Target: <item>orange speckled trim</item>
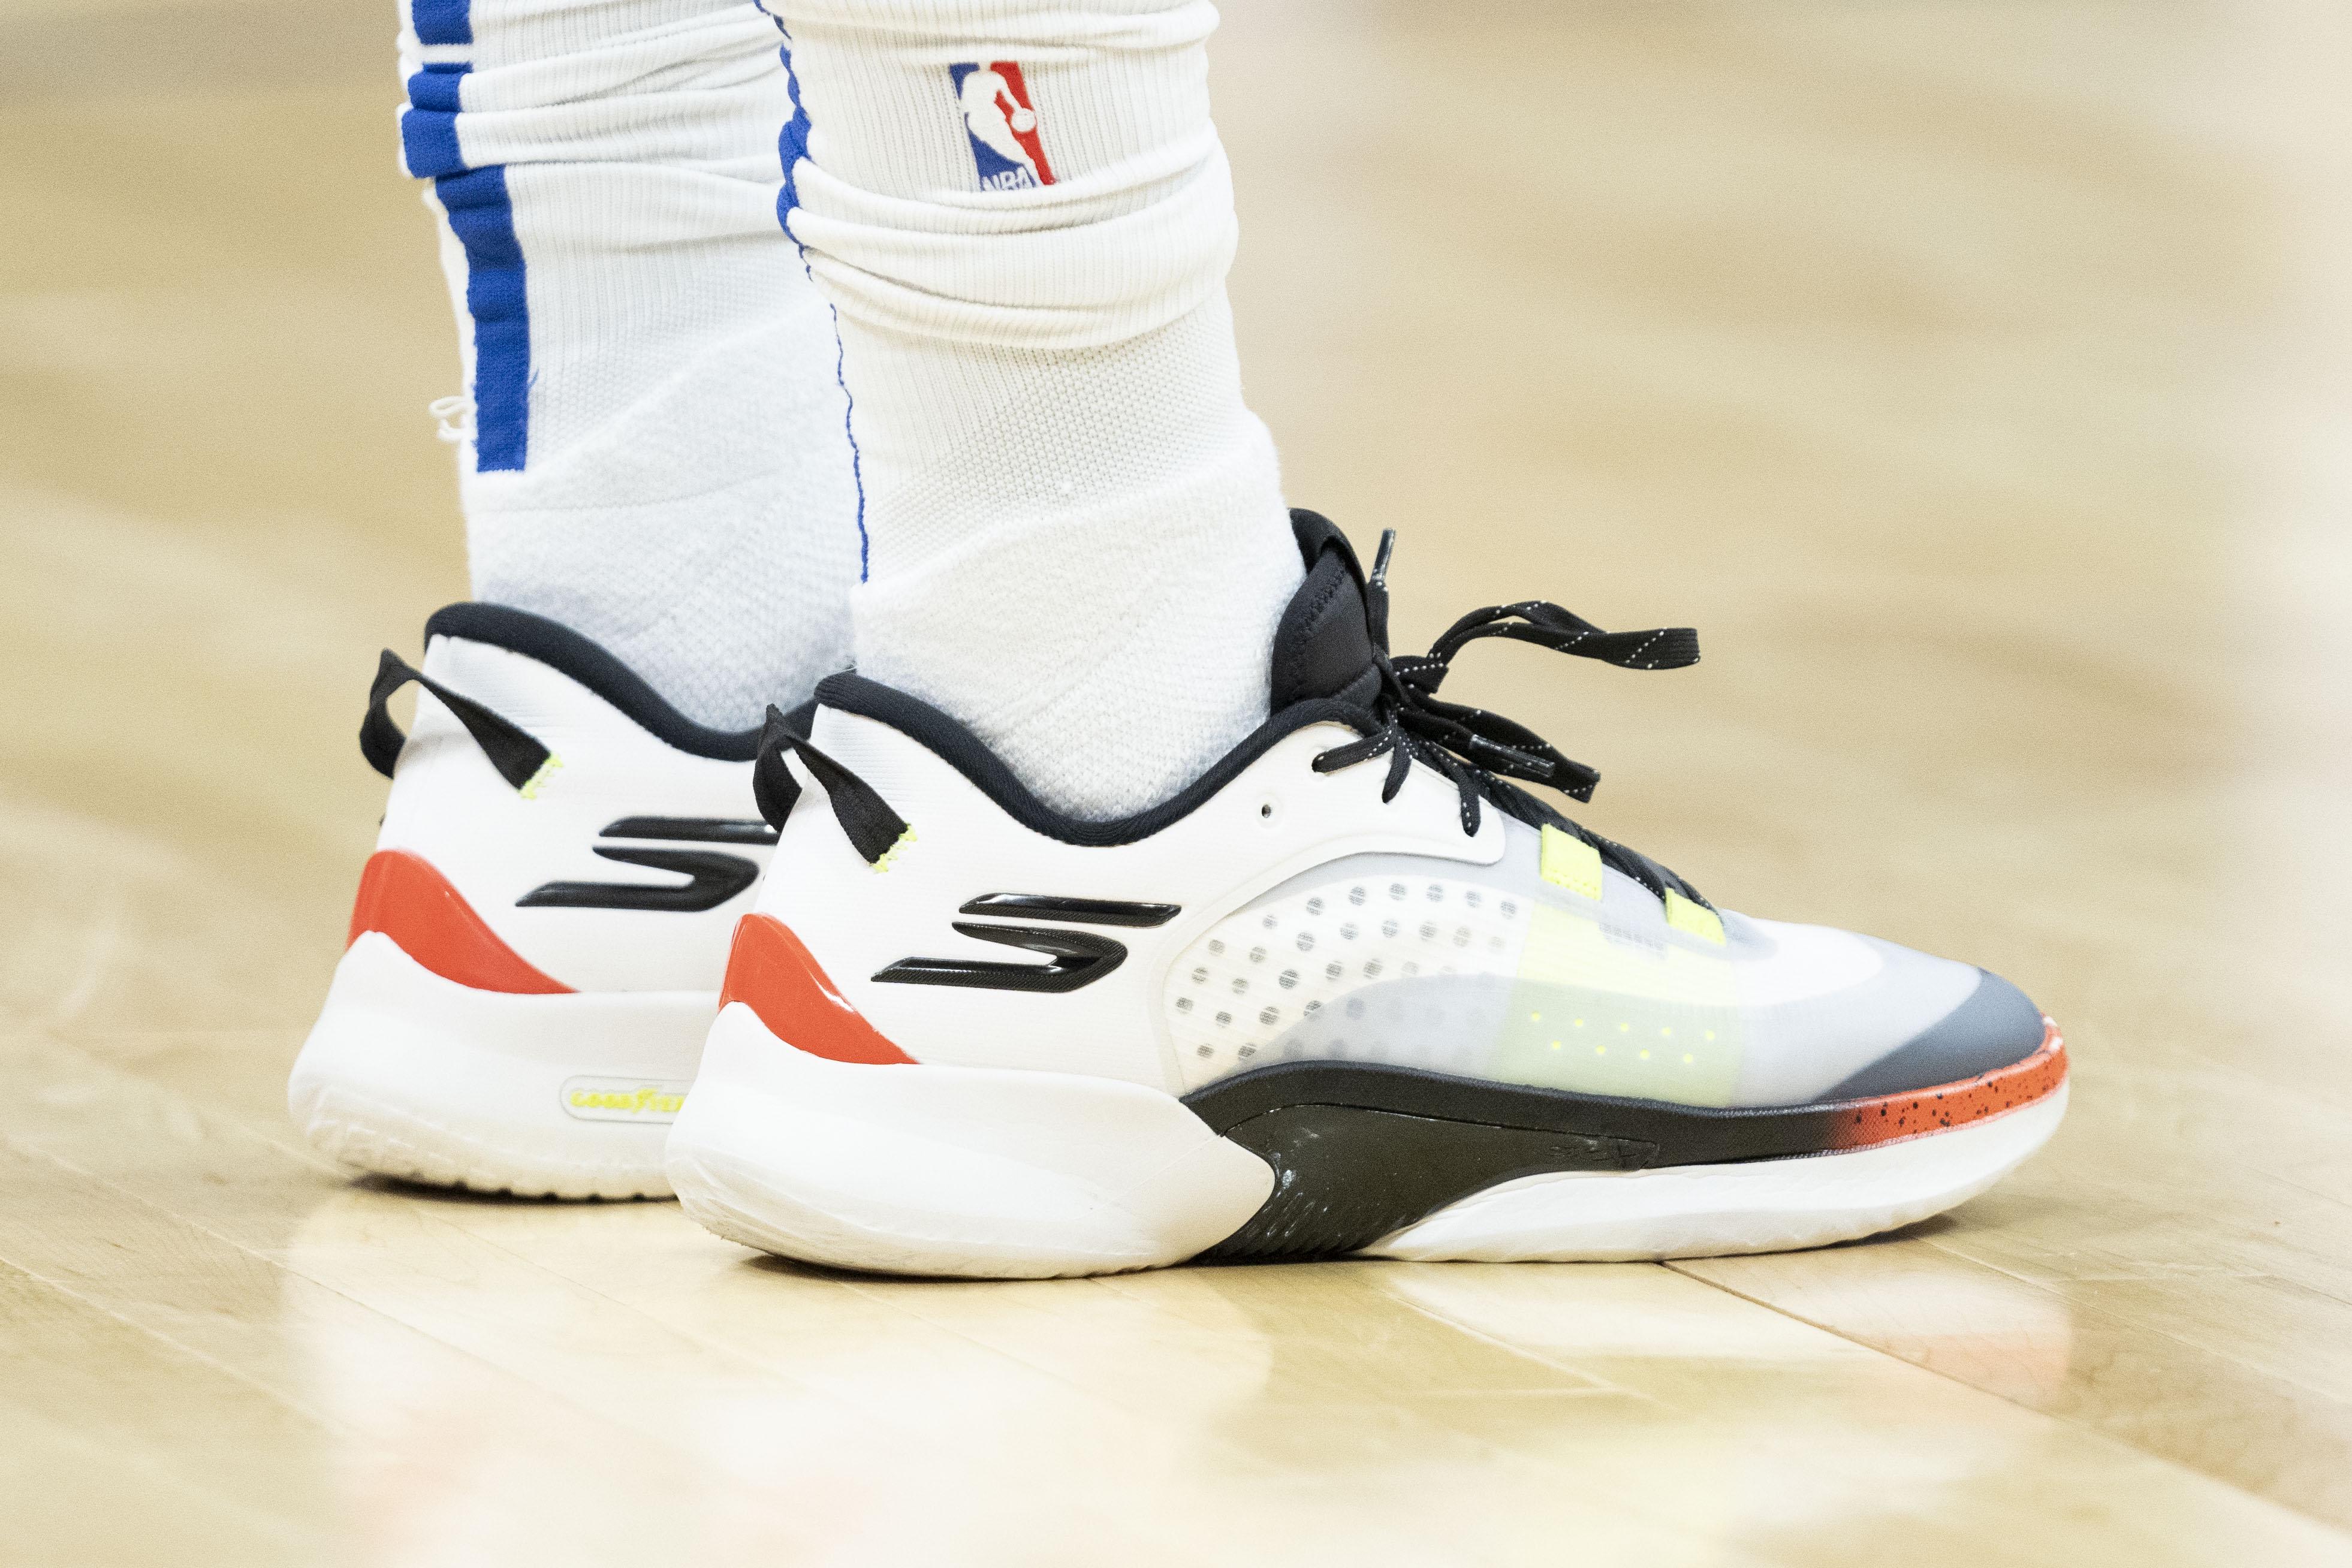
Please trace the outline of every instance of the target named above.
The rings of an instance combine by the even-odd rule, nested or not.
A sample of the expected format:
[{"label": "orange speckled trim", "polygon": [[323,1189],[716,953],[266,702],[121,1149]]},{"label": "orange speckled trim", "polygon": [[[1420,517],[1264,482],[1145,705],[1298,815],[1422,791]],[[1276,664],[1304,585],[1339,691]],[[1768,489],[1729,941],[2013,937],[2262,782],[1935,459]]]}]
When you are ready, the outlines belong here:
[{"label": "orange speckled trim", "polygon": [[2020,1061],[1980,1076],[1928,1089],[1842,1103],[1829,1112],[1832,1119],[1828,1148],[1843,1151],[1947,1131],[2029,1105],[2055,1091],[2064,1081],[2069,1068],[2063,1037],[2055,1022],[2044,1015],[2045,1035],[2038,1050]]}]

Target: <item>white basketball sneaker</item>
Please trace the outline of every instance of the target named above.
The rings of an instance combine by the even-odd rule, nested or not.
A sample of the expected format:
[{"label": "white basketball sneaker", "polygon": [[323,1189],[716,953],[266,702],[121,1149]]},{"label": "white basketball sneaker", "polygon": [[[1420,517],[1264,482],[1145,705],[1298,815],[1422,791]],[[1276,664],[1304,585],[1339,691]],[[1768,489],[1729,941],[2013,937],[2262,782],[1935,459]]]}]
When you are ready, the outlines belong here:
[{"label": "white basketball sneaker", "polygon": [[[734,927],[776,836],[754,813],[751,765],[760,731],[719,732],[687,720],[599,645],[551,620],[505,606],[461,603],[430,618],[422,673],[384,652],[362,732],[362,752],[393,780],[377,848],[362,872],[346,952],[289,1083],[293,1117],[321,1152],[367,1171],[426,1183],[571,1197],[664,1195],[662,1142],[694,1077]],[[384,710],[391,695],[413,679],[422,686],[414,733],[404,738]]]},{"label": "white basketball sneaker", "polygon": [[1041,805],[972,735],[923,702],[851,674],[825,681],[808,741],[772,716],[757,781],[790,875],[770,878],[738,933],[700,1078],[670,1137],[668,1172],[689,1213],[721,1235],[783,1256],[846,1268],[945,1275],[1045,1276],[1139,1268],[1202,1256],[1609,1260],[1778,1249],[1841,1241],[1922,1219],[1977,1194],[2042,1144],[2063,1115],[2067,1065],[2056,1030],[2013,986],[1981,971],[1851,933],[1720,913],[1675,874],[1558,816],[1503,775],[1589,795],[1594,776],[1517,724],[1434,697],[1451,657],[1472,639],[1498,635],[1638,669],[1694,662],[1688,630],[1608,635],[1549,604],[1513,605],[1465,616],[1425,658],[1387,655],[1382,569],[1367,583],[1337,530],[1304,512],[1296,521],[1308,574],[1276,636],[1269,722],[1174,800],[1124,822],[1073,821]]}]

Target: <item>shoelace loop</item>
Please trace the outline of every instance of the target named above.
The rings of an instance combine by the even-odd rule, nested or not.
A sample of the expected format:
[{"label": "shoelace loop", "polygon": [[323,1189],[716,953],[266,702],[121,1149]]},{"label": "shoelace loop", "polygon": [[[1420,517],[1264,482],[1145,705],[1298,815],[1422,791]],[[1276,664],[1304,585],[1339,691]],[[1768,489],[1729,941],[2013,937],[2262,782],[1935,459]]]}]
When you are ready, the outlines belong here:
[{"label": "shoelace loop", "polygon": [[1570,822],[1504,780],[1521,780],[1558,790],[1580,803],[1590,801],[1600,778],[1598,772],[1568,757],[1528,727],[1485,709],[1441,700],[1436,695],[1459,651],[1483,637],[1505,637],[1634,670],[1675,669],[1696,664],[1700,656],[1696,631],[1689,626],[1610,633],[1552,603],[1530,601],[1485,607],[1461,616],[1422,655],[1391,656],[1387,652],[1388,572],[1397,534],[1386,530],[1367,583],[1368,608],[1382,686],[1376,703],[1380,725],[1357,741],[1324,752],[1312,761],[1318,772],[1330,773],[1387,754],[1391,760],[1381,798],[1392,801],[1417,760],[1447,777],[1458,789],[1465,836],[1479,831],[1482,800],[1534,826],[1550,823],[1583,840],[1662,898],[1667,885],[1702,903],[1695,889],[1653,861]]}]

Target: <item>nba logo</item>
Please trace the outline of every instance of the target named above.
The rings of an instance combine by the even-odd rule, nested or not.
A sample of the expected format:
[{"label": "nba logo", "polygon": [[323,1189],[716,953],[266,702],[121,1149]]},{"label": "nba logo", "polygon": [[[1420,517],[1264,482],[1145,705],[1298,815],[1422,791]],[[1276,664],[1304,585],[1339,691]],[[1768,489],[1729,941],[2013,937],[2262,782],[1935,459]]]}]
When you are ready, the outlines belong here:
[{"label": "nba logo", "polygon": [[1052,184],[1055,180],[1041,143],[1038,114],[1032,105],[1019,64],[1010,61],[952,64],[948,68],[965,123],[981,189],[1013,190]]}]

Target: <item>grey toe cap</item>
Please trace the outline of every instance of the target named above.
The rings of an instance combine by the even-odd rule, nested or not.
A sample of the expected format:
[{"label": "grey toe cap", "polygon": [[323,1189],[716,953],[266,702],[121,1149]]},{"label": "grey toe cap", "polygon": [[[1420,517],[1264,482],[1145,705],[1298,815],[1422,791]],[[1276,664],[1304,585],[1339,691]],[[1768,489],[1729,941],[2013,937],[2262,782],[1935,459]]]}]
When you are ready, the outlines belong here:
[{"label": "grey toe cap", "polygon": [[1822,1098],[1832,1101],[1911,1092],[1969,1079],[2012,1064],[2032,1054],[2043,1041],[2044,1026],[2041,1011],[2015,985],[1980,968],[1977,987],[1939,1021],[1832,1088]]}]

